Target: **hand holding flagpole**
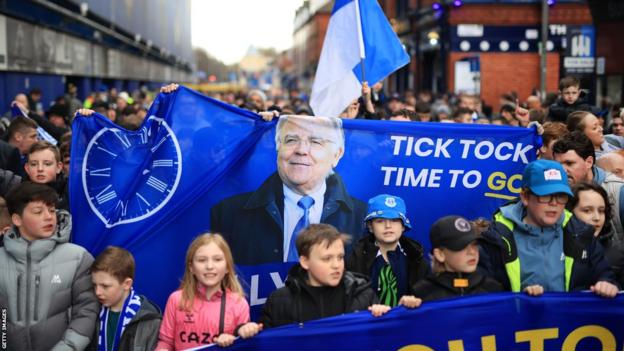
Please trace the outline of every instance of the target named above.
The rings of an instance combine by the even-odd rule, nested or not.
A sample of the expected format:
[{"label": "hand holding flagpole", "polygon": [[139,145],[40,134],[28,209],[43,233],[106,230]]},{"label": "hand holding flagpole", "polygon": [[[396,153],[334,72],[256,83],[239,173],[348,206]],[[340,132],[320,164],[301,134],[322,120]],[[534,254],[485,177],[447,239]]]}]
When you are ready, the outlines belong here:
[{"label": "hand holding flagpole", "polygon": [[372,101],[372,90],[367,81],[363,81],[362,84],[362,95],[364,106],[367,112],[372,114],[375,113],[375,108]]}]

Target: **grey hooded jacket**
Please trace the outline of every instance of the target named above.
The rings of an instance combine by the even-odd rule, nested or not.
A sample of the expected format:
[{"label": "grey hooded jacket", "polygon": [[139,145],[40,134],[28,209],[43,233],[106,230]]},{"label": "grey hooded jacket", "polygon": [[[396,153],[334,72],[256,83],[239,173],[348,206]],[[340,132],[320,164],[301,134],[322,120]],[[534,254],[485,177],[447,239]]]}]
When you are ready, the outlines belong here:
[{"label": "grey hooded jacket", "polygon": [[86,348],[93,334],[99,310],[99,304],[94,294],[90,274],[90,267],[94,259],[83,247],[68,243],[71,231],[71,217],[68,212],[60,210],[57,213],[57,230],[50,238],[34,240],[30,242],[21,237],[15,227],[4,236],[4,248],[0,248],[0,306],[7,309],[7,345],[9,350],[82,350]]}]

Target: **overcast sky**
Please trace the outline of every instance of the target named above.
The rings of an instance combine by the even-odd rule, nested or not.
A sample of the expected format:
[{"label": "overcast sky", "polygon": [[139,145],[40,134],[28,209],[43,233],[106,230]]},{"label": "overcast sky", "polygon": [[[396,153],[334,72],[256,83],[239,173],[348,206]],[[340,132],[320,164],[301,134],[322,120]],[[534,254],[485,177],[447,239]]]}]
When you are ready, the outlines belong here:
[{"label": "overcast sky", "polygon": [[272,47],[280,51],[292,46],[293,23],[296,9],[302,4],[303,0],[191,0],[192,40],[193,47],[202,47],[213,56],[227,64],[231,64],[239,61],[251,46],[266,48]]}]

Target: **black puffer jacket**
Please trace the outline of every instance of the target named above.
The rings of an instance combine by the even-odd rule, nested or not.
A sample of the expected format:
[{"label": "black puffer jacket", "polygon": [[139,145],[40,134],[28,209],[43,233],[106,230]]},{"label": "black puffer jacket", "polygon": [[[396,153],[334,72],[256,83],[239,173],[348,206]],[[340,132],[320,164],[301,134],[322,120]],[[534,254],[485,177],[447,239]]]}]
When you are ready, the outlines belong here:
[{"label": "black puffer jacket", "polygon": [[[297,263],[290,270],[284,287],[273,292],[265,303],[260,321],[266,328],[275,327],[288,324],[329,317],[342,313],[347,313],[361,311],[378,302],[377,298],[366,277],[357,273],[345,272],[339,286],[335,288],[327,288],[320,298],[313,296],[312,289],[306,282],[307,272]],[[335,314],[335,303],[343,304],[343,310]]]},{"label": "black puffer jacket", "polygon": [[585,111],[590,112],[595,115],[598,115],[599,111],[597,107],[591,105],[587,100],[585,92],[581,91],[578,99],[572,104],[568,104],[561,98],[557,99],[555,103],[551,105],[549,109],[548,120],[552,121],[556,121],[566,123],[567,118],[569,114],[575,111]]},{"label": "black puffer jacket", "polygon": [[[413,288],[414,295],[420,298],[424,301],[429,301],[446,298],[469,295],[503,291],[502,285],[493,279],[484,276],[476,272],[466,274],[451,272],[443,272],[438,274],[433,274],[415,284]],[[465,279],[468,283],[466,287],[461,284],[455,284],[455,279]]]},{"label": "black puffer jacket", "polygon": [[0,139],[0,169],[8,170],[12,172],[12,173],[21,177],[25,174],[24,168],[21,162],[21,158],[18,149],[10,144],[6,141]]},{"label": "black puffer jacket", "polygon": [[59,174],[56,180],[46,184],[52,188],[58,193],[59,199],[57,205],[57,209],[61,209],[69,211],[70,209],[69,204],[69,200],[68,179],[61,174]]},{"label": "black puffer jacket", "polygon": [[597,239],[599,243],[603,246],[606,260],[608,261],[615,275],[616,279],[620,286],[620,287],[624,287],[624,243],[617,241],[613,240],[613,235],[614,234],[610,233],[606,235],[600,235]]},{"label": "black puffer jacket", "polygon": [[[162,315],[159,308],[143,295],[140,295],[141,301],[141,306],[138,312],[126,326],[124,330],[116,350],[121,351],[129,350],[136,351],[149,351],[154,350],[157,344],[160,326],[162,319]],[[96,351],[98,347],[99,323],[97,323],[94,337],[87,351]]]}]

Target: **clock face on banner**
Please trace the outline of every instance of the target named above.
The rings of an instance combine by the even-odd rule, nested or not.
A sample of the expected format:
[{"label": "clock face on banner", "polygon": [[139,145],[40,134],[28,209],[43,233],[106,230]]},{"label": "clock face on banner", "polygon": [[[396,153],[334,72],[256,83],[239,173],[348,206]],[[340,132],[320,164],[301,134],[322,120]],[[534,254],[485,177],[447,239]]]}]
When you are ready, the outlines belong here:
[{"label": "clock face on banner", "polygon": [[87,146],[82,166],[82,182],[85,195],[92,210],[108,228],[123,224],[136,222],[148,218],[160,210],[172,197],[179,183],[182,169],[181,151],[178,141],[166,121],[151,115],[142,128],[132,133],[116,128],[104,128],[92,137]]}]

